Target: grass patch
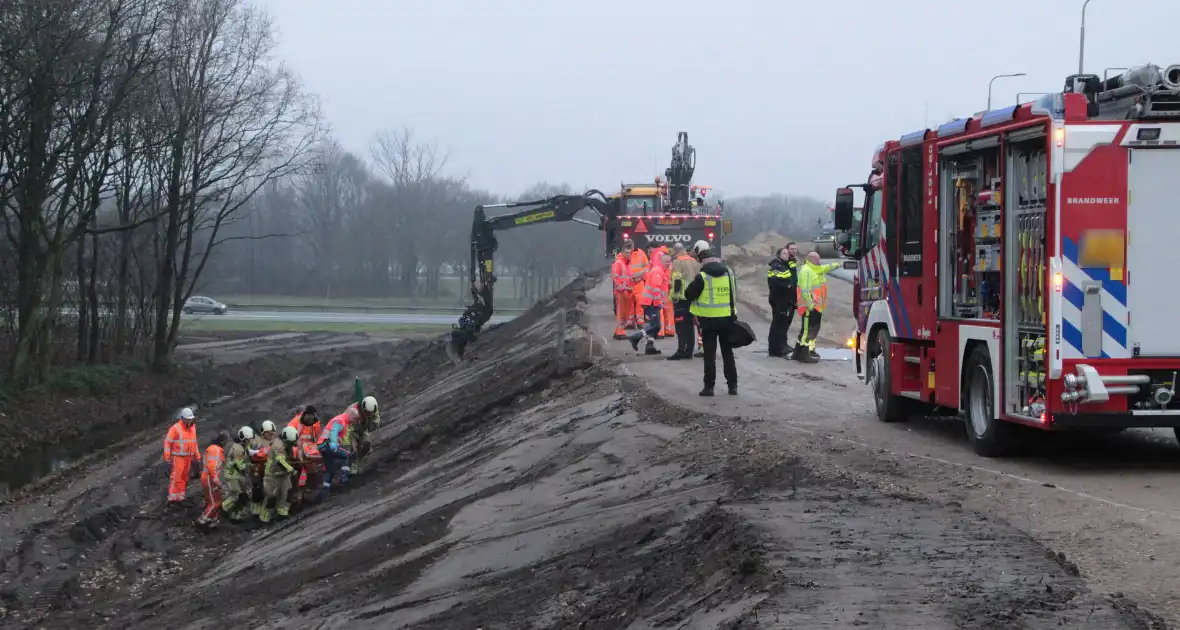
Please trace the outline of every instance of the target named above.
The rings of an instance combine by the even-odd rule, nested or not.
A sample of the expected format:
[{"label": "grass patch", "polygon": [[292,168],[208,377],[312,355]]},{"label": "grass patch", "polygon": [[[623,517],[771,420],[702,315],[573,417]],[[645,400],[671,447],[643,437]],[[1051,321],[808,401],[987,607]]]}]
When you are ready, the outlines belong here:
[{"label": "grass patch", "polygon": [[95,365],[78,365],[67,367],[52,368],[45,382],[19,392],[7,382],[0,384],[0,409],[6,409],[8,405],[32,398],[38,398],[50,396],[63,396],[76,397],[89,396],[100,397],[126,390],[131,380],[146,371],[146,366],[140,362],[129,361],[118,363]]},{"label": "grass patch", "polygon": [[199,319],[187,320],[181,325],[181,331],[186,333],[201,332],[306,332],[361,333],[395,335],[405,337],[431,337],[451,330],[451,324],[361,323],[337,322],[304,322],[229,320],[212,317],[204,317]]},{"label": "grass patch", "polygon": [[[345,307],[394,308],[401,307],[455,309],[463,309],[470,300],[466,285],[466,279],[452,278],[441,278],[440,289],[443,295],[436,299],[425,297],[374,297],[300,296],[265,294],[207,294],[212,297],[229,305],[253,308],[261,306],[274,306],[287,308],[304,307]],[[511,277],[499,277],[496,286],[496,304],[503,308],[529,308],[533,303],[523,303],[517,292],[518,288],[523,291],[523,284],[514,285]],[[563,286],[569,281],[563,280],[556,286]]]}]

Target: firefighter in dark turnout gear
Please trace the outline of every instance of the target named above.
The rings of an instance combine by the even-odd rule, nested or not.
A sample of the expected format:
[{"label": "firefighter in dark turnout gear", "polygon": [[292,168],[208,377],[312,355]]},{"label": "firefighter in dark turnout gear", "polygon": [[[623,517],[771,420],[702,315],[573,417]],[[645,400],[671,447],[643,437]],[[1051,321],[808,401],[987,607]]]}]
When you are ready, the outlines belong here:
[{"label": "firefighter in dark turnout gear", "polygon": [[797,286],[798,278],[797,245],[792,242],[778,251],[776,256],[768,263],[768,277],[769,301],[772,317],[768,335],[769,356],[787,358],[790,351],[787,342],[788,331],[797,307]]},{"label": "firefighter in dark turnout gear", "polygon": [[704,388],[699,392],[699,396],[713,396],[716,379],[716,353],[719,345],[723,362],[723,371],[730,395],[737,395],[737,374],[734,349],[730,344],[726,333],[735,318],[734,312],[735,284],[733,273],[711,252],[707,241],[698,241],[693,249],[702,263],[700,273],[689,284],[685,290],[685,298],[691,303],[690,312],[699,320],[704,354]]}]

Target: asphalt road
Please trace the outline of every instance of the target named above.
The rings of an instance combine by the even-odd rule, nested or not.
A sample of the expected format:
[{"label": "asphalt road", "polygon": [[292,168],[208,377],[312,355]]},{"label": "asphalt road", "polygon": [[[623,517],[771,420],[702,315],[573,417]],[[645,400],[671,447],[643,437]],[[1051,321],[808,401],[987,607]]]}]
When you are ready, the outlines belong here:
[{"label": "asphalt road", "polygon": [[[232,311],[220,316],[207,314],[182,315],[183,319],[189,321],[207,318],[213,321],[264,321],[294,323],[373,324],[443,325],[452,324],[458,321],[459,314],[374,313],[342,312],[256,311]],[[490,324],[508,322],[516,316],[494,316],[490,320]]]}]

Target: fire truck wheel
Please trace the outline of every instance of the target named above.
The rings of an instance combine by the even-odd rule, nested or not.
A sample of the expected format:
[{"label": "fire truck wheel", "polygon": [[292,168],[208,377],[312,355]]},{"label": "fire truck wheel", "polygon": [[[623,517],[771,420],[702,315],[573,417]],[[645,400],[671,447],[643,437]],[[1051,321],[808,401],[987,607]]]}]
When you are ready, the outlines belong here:
[{"label": "fire truck wheel", "polygon": [[875,342],[870,345],[869,359],[866,366],[866,379],[873,394],[877,416],[880,421],[890,423],[907,421],[907,400],[899,396],[891,394],[891,376],[888,358],[891,354],[890,350],[891,342],[888,329],[880,328],[874,337]]},{"label": "fire truck wheel", "polygon": [[974,348],[968,358],[964,372],[962,386],[965,420],[968,437],[976,453],[983,457],[996,457],[1005,455],[1010,450],[1014,426],[994,417],[994,400],[995,388],[990,358],[987,348],[981,345]]}]

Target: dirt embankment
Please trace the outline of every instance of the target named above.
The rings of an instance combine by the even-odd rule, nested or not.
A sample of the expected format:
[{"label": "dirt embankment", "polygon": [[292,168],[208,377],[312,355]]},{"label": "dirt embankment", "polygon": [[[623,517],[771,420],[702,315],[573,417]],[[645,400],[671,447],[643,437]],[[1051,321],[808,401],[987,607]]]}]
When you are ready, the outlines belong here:
[{"label": "dirt embankment", "polygon": [[232,403],[232,414],[265,412],[311,390],[318,401],[345,397],[356,360],[370,369],[368,379],[387,402],[368,473],[327,503],[269,527],[231,527],[202,538],[161,507],[164,472],[139,456],[116,462],[38,503],[3,513],[0,623],[124,628],[159,627],[540,628],[687,627],[691,628],[846,627],[1146,628],[1154,621],[1127,602],[1093,597],[1071,567],[1005,523],[891,491],[889,485],[806,464],[769,442],[760,427],[743,419],[690,412],[658,398],[624,368],[585,326],[586,291],[595,281],[585,277],[512,322],[488,330],[471,346],[464,366],[451,366],[437,341],[409,353],[346,360],[318,384],[296,383],[273,395]]}]

